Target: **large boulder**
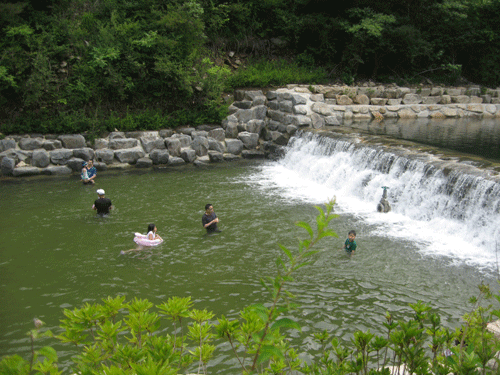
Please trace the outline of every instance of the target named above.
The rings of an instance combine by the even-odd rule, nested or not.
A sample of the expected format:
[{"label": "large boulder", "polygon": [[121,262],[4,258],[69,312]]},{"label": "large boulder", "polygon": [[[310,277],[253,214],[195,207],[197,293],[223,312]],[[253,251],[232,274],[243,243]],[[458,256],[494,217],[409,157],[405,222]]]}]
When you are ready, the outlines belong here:
[{"label": "large boulder", "polygon": [[138,140],[134,138],[116,138],[118,139],[113,139],[109,141],[109,148],[115,150],[126,149],[130,149],[134,148],[138,146]]},{"label": "large boulder", "polygon": [[22,138],[19,142],[19,147],[23,150],[33,150],[42,148],[44,141],[42,138]]},{"label": "large boulder", "polygon": [[99,138],[94,141],[94,149],[97,150],[101,149],[105,149],[109,148],[109,142],[108,140],[103,138]]},{"label": "large boulder", "polygon": [[149,155],[154,165],[163,164],[167,164],[169,160],[170,154],[169,156],[169,151],[165,149],[155,149]]},{"label": "large boulder", "polygon": [[209,147],[209,143],[207,138],[198,136],[193,139],[192,147],[195,151],[197,156],[202,156],[207,155]]},{"label": "large boulder", "polygon": [[174,166],[177,165],[181,165],[185,164],[185,161],[180,157],[176,157],[174,156],[169,158],[168,165]]},{"label": "large boulder", "polygon": [[153,163],[153,162],[150,158],[146,157],[143,157],[138,159],[135,165],[135,167],[140,168],[147,168],[152,167]]},{"label": "large boulder", "polygon": [[63,135],[59,136],[59,140],[61,141],[64,148],[69,149],[83,148],[86,147],[86,143],[85,139],[82,135],[78,134],[73,134],[75,135]]},{"label": "large boulder", "polygon": [[108,137],[110,139],[108,140],[121,139],[127,138],[126,137],[124,132],[119,132],[118,131],[110,133]]},{"label": "large boulder", "polygon": [[0,140],[0,152],[2,152],[11,149],[15,149],[16,145],[16,141],[13,139],[2,139],[4,140]]},{"label": "large boulder", "polygon": [[220,142],[215,139],[211,138],[208,138],[208,149],[211,150],[217,151],[221,153],[224,153],[225,151],[225,146],[223,142]]},{"label": "large boulder", "polygon": [[103,162],[107,164],[109,164],[113,162],[114,158],[114,151],[109,149],[99,149],[95,151],[95,159],[99,162]]},{"label": "large boulder", "polygon": [[162,138],[167,138],[172,136],[174,132],[173,131],[172,129],[163,129],[159,131],[159,136]]},{"label": "large boulder", "polygon": [[259,135],[255,133],[243,132],[242,132],[238,134],[238,138],[243,144],[246,149],[254,149],[257,147],[259,139]]},{"label": "large boulder", "polygon": [[186,147],[181,149],[180,157],[187,163],[189,163],[193,162],[196,158],[196,151],[189,147]]},{"label": "large boulder", "polygon": [[229,122],[226,126],[225,133],[225,137],[228,138],[236,138],[239,132],[238,127],[238,123],[234,122]]},{"label": "large boulder", "polygon": [[140,140],[144,149],[145,152],[148,153],[155,149],[164,149],[166,148],[165,143],[163,138],[153,138],[141,137]]},{"label": "large boulder", "polygon": [[255,133],[260,135],[262,130],[264,127],[264,121],[262,120],[251,120],[247,123],[246,127],[246,131],[247,131],[251,133]]},{"label": "large boulder", "polygon": [[49,139],[51,140],[46,140],[44,141],[42,146],[45,150],[50,151],[62,148],[62,143],[60,140],[54,139]]},{"label": "large boulder", "polygon": [[72,169],[67,166],[49,166],[41,171],[41,174],[48,175],[68,175],[72,173]]},{"label": "large boulder", "polygon": [[74,149],[73,152],[73,156],[77,158],[80,158],[84,160],[90,160],[94,158],[94,151],[92,148],[84,147],[86,148]]},{"label": "large boulder", "polygon": [[190,135],[184,134],[176,134],[172,135],[172,138],[177,139],[180,141],[181,148],[188,147],[190,147],[192,143],[192,138]]},{"label": "large boulder", "polygon": [[135,164],[139,159],[145,156],[145,153],[142,148],[137,147],[135,148],[131,148],[125,149],[115,150],[115,158],[121,163]]},{"label": "large boulder", "polygon": [[34,151],[33,150],[32,159],[32,165],[36,167],[43,168],[47,167],[50,163],[50,156],[48,152],[44,149],[39,149]]},{"label": "large boulder", "polygon": [[208,137],[213,138],[220,142],[223,142],[225,138],[225,132],[223,128],[215,128],[217,129],[210,130],[208,133]]},{"label": "large boulder", "polygon": [[72,158],[67,161],[66,166],[68,166],[72,171],[77,172],[81,172],[82,168],[82,163],[83,165],[84,160],[79,158]]},{"label": "large boulder", "polygon": [[180,155],[181,147],[181,141],[177,138],[172,137],[170,138],[166,138],[165,140],[165,144],[168,151],[171,156],[173,156],[177,157]]},{"label": "large boulder", "polygon": [[242,152],[244,145],[242,141],[238,139],[226,139],[225,141],[226,145],[226,149],[228,153],[236,155],[238,155]]},{"label": "large boulder", "polygon": [[57,149],[49,152],[51,161],[54,164],[59,165],[63,165],[67,163],[73,156],[73,150],[67,149]]},{"label": "large boulder", "polygon": [[216,151],[211,150],[207,152],[210,160],[210,162],[220,162],[224,160],[223,153]]},{"label": "large boulder", "polygon": [[14,168],[13,173],[12,173],[14,177],[18,177],[31,176],[40,175],[41,171],[39,168],[30,166],[26,166],[28,167],[22,167]]},{"label": "large boulder", "polygon": [[3,157],[1,163],[1,170],[2,174],[7,176],[12,175],[16,164],[16,160],[14,158],[8,157]]}]

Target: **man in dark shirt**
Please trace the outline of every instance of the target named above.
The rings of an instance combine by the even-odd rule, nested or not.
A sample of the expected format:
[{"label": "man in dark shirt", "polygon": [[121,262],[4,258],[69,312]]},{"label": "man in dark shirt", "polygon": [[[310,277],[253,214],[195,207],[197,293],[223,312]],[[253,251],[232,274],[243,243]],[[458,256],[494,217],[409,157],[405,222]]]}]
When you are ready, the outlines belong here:
[{"label": "man in dark shirt", "polygon": [[212,205],[208,203],[205,207],[206,211],[202,217],[202,224],[205,229],[206,227],[207,233],[220,232],[222,231],[217,228],[217,224],[219,221],[215,213]]},{"label": "man in dark shirt", "polygon": [[111,209],[113,209],[112,204],[110,199],[106,198],[105,197],[105,191],[102,189],[98,189],[97,191],[98,197],[97,201],[96,199],[92,208],[95,210],[97,210],[97,214],[101,215],[108,214]]}]

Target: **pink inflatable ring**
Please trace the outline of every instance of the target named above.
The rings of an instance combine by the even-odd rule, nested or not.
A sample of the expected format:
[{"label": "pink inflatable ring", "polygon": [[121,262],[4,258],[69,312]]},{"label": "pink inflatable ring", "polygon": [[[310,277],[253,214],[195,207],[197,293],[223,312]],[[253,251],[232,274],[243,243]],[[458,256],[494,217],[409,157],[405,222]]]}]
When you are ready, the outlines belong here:
[{"label": "pink inflatable ring", "polygon": [[144,246],[156,246],[162,243],[163,241],[163,239],[161,239],[149,240],[147,236],[139,233],[135,233],[134,242],[139,245]]}]

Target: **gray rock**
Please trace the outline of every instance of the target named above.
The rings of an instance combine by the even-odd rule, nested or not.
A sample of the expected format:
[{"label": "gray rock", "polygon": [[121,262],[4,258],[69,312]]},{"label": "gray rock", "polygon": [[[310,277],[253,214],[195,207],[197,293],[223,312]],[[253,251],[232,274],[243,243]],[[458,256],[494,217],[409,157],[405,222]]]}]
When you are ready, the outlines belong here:
[{"label": "gray rock", "polygon": [[337,104],[340,105],[349,105],[353,104],[353,100],[351,98],[346,95],[337,95],[336,98]]},{"label": "gray rock", "polygon": [[370,102],[372,105],[377,105],[382,106],[387,104],[388,99],[384,98],[372,98],[371,97]]},{"label": "gray rock", "polygon": [[165,139],[165,144],[168,151],[171,156],[176,156],[177,158],[180,154],[181,146],[181,141],[177,138],[171,137]]},{"label": "gray rock", "polygon": [[298,128],[297,126],[293,125],[288,125],[286,129],[287,134],[292,135],[293,135],[297,132]]},{"label": "gray rock", "polygon": [[233,161],[241,159],[241,157],[233,154],[227,153],[226,152],[223,156],[224,160],[227,161]]},{"label": "gray rock", "polygon": [[441,97],[440,104],[450,104],[451,102],[451,96],[449,95],[442,95]]},{"label": "gray rock", "polygon": [[108,164],[112,163],[114,159],[114,151],[109,149],[100,149],[95,151],[95,156],[94,154],[95,159],[99,162],[102,162]]},{"label": "gray rock", "polygon": [[73,152],[73,156],[77,158],[80,158],[87,161],[93,159],[94,157],[94,150],[91,148],[81,148],[79,149],[74,149]]},{"label": "gray rock", "polygon": [[402,100],[401,98],[389,98],[387,101],[387,105],[390,106],[400,105]]},{"label": "gray rock", "polygon": [[149,155],[152,161],[152,163],[156,165],[161,164],[167,164],[170,156],[168,150],[164,149],[155,149]]},{"label": "gray rock", "polygon": [[330,116],[325,117],[325,124],[329,126],[337,126],[341,125],[340,120],[339,122],[338,116],[334,115]]},{"label": "gray rock", "polygon": [[239,102],[234,102],[233,105],[239,109],[250,109],[252,106],[252,101],[237,101]]},{"label": "gray rock", "polygon": [[275,132],[271,132],[273,142],[278,145],[283,145],[283,146],[288,144],[289,138],[288,134],[286,134],[279,132],[273,131]]},{"label": "gray rock", "polygon": [[44,141],[42,146],[45,150],[50,151],[62,148],[62,143],[60,140],[54,139],[50,139],[52,140],[46,140]]},{"label": "gray rock", "polygon": [[440,96],[444,94],[444,89],[441,87],[432,87],[430,95],[433,96]]},{"label": "gray rock", "polygon": [[73,156],[73,150],[65,149],[57,149],[49,152],[52,164],[61,165],[63,165],[67,163]]},{"label": "gray rock", "polygon": [[276,110],[275,111],[279,110],[280,106],[280,102],[276,101],[270,101],[272,102],[268,102],[268,108],[272,110]]},{"label": "gray rock", "polygon": [[408,93],[408,94],[405,95],[402,101],[405,104],[409,105],[414,104],[418,104],[422,102],[422,100],[421,95]]},{"label": "gray rock", "polygon": [[243,142],[238,139],[226,139],[225,141],[226,145],[226,149],[228,153],[236,155],[240,155],[244,147]]},{"label": "gray rock", "polygon": [[197,156],[202,156],[207,155],[209,147],[208,139],[205,137],[203,137],[198,136],[193,139],[192,147],[195,151]]},{"label": "gray rock", "polygon": [[451,96],[451,99],[452,103],[458,103],[465,104],[470,102],[470,97],[465,95],[458,95],[456,96]]},{"label": "gray rock", "polygon": [[207,136],[215,139],[220,142],[223,142],[225,138],[225,133],[224,129],[220,128],[216,128],[214,129],[209,131]]},{"label": "gray rock", "polygon": [[324,117],[317,114],[318,113],[313,113],[311,116],[311,124],[314,129],[318,129],[323,127],[325,126],[325,122]]},{"label": "gray rock", "polygon": [[76,135],[61,135],[59,138],[60,142],[61,141],[64,148],[69,149],[82,148],[86,147],[86,143],[85,139],[82,135],[78,134],[74,134]]},{"label": "gray rock", "polygon": [[307,103],[307,97],[308,96],[295,93],[294,92],[291,96],[291,100],[294,106],[296,105],[305,104]]},{"label": "gray rock", "polygon": [[16,141],[13,139],[7,138],[9,139],[6,139],[0,140],[0,152],[3,152],[10,149],[15,149],[16,145]]},{"label": "gray rock", "polygon": [[16,160],[12,158],[8,157],[3,157],[1,163],[1,169],[2,175],[8,176],[12,175],[16,164]]},{"label": "gray rock", "polygon": [[144,151],[140,148],[136,147],[137,148],[133,148],[125,149],[115,150],[115,157],[119,162],[124,163],[134,164],[141,158],[145,156],[145,155]]},{"label": "gray rock", "polygon": [[254,107],[255,106],[264,105],[266,102],[266,97],[261,90],[257,90],[255,91],[245,91],[244,94],[244,99],[252,101]]},{"label": "gray rock", "polygon": [[262,120],[251,120],[247,123],[246,127],[246,131],[250,132],[251,133],[255,133],[260,135],[262,130],[264,126],[264,121]]},{"label": "gray rock", "polygon": [[228,138],[237,138],[239,132],[238,129],[238,124],[234,122],[231,122],[227,124],[225,132],[225,137]]},{"label": "gray rock", "polygon": [[310,96],[310,100],[314,102],[324,102],[324,95],[322,94],[314,94]]},{"label": "gray rock", "polygon": [[116,131],[117,132],[111,132],[108,137],[110,139],[108,140],[121,139],[125,139],[126,137],[124,132],[120,132]]},{"label": "gray rock", "polygon": [[308,106],[306,105],[298,105],[293,107],[293,113],[296,114],[301,115],[305,115],[307,114]]},{"label": "gray rock", "polygon": [[46,175],[68,175],[73,173],[72,169],[67,166],[49,166],[41,171],[41,174]]},{"label": "gray rock", "polygon": [[189,127],[183,127],[185,128],[181,128],[177,130],[180,133],[185,134],[191,136],[191,133],[194,131],[196,131],[196,129]]},{"label": "gray rock", "polygon": [[290,113],[292,113],[293,109],[293,105],[291,100],[289,101],[281,101],[279,104],[279,110],[283,112]]},{"label": "gray rock", "polygon": [[39,149],[34,151],[33,150],[32,159],[32,165],[36,167],[43,168],[47,167],[50,163],[50,156],[48,152],[44,149]]},{"label": "gray rock", "polygon": [[254,149],[258,144],[259,139],[259,135],[255,133],[243,132],[242,132],[238,134],[238,138],[243,144],[246,149]]},{"label": "gray rock", "polygon": [[257,119],[264,120],[266,116],[267,112],[267,107],[263,105],[259,105],[247,110],[239,110],[234,114],[239,122],[247,123],[249,121],[253,119]]},{"label": "gray rock", "polygon": [[422,103],[428,105],[437,104],[441,101],[441,97],[439,96],[427,96],[422,98]]},{"label": "gray rock", "polygon": [[370,99],[367,95],[361,94],[359,94],[355,96],[353,102],[354,100],[354,103],[362,105],[367,105],[370,103]]},{"label": "gray rock", "polygon": [[277,99],[277,92],[273,90],[274,91],[268,91],[266,94],[266,98],[269,100],[273,100]]},{"label": "gray rock", "polygon": [[172,135],[172,138],[178,139],[180,141],[181,147],[181,148],[186,147],[190,147],[192,143],[192,137],[186,134],[176,134]]},{"label": "gray rock", "polygon": [[329,116],[333,115],[333,110],[331,106],[327,104],[321,102],[317,102],[312,105],[311,110],[314,112],[324,116]]},{"label": "gray rock", "polygon": [[180,157],[187,163],[192,163],[196,158],[196,152],[191,148],[186,147],[181,149]]},{"label": "gray rock", "polygon": [[224,160],[223,153],[217,151],[211,150],[207,152],[210,160],[210,162],[221,162]]},{"label": "gray rock", "polygon": [[108,167],[106,163],[102,162],[94,162],[93,164],[97,171],[104,171],[108,169]]},{"label": "gray rock", "polygon": [[202,167],[200,168],[207,167],[209,164],[209,159],[208,155],[203,157],[203,158],[207,158],[202,160],[200,158],[194,161],[193,164],[196,167]]},{"label": "gray rock", "polygon": [[107,149],[109,146],[109,142],[107,139],[99,138],[94,141],[94,148],[95,150],[102,149]]},{"label": "gray rock", "polygon": [[162,138],[166,138],[171,137],[174,133],[172,129],[163,129],[159,131],[159,136]]},{"label": "gray rock", "polygon": [[150,158],[146,157],[143,157],[138,159],[135,165],[136,168],[148,168],[152,167],[153,163],[153,162]]},{"label": "gray rock", "polygon": [[72,171],[77,172],[81,172],[82,168],[82,164],[84,161],[83,159],[77,158],[71,158],[66,162],[66,166],[68,166]]},{"label": "gray rock", "polygon": [[208,149],[216,151],[222,154],[223,153],[226,151],[225,148],[225,146],[223,142],[220,142],[212,138],[208,138]]},{"label": "gray rock", "polygon": [[291,124],[300,127],[306,127],[311,125],[312,121],[310,117],[301,115],[297,115],[290,118],[292,119]]},{"label": "gray rock", "polygon": [[44,141],[42,138],[22,138],[19,142],[19,147],[23,150],[33,150],[42,148]]},{"label": "gray rock", "polygon": [[39,168],[35,167],[28,167],[30,166],[26,167],[14,168],[13,172],[12,173],[14,177],[18,177],[31,176],[40,175],[41,171]]},{"label": "gray rock", "polygon": [[171,166],[178,165],[182,165],[186,163],[181,157],[176,157],[174,156],[169,158],[168,165],[173,165]]},{"label": "gray rock", "polygon": [[243,150],[241,155],[242,155],[243,158],[248,159],[263,159],[265,158],[265,154],[263,151],[257,150]]},{"label": "gray rock", "polygon": [[140,140],[145,152],[148,153],[155,149],[164,149],[166,148],[164,139],[162,138],[151,138],[141,137]]},{"label": "gray rock", "polygon": [[133,138],[116,138],[118,139],[114,139],[110,140],[108,145],[110,149],[117,150],[125,149],[129,149],[137,147],[139,143],[137,139]]},{"label": "gray rock", "polygon": [[191,133],[191,137],[194,139],[196,137],[203,137],[208,138],[208,131],[204,131],[196,130]]}]

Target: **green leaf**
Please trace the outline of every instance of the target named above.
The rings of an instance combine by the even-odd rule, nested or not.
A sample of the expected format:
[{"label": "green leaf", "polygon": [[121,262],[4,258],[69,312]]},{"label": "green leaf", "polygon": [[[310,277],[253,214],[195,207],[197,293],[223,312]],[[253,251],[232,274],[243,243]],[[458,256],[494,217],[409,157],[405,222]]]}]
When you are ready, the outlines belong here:
[{"label": "green leaf", "polygon": [[285,357],[281,350],[274,346],[268,345],[262,347],[261,353],[257,361],[258,366],[259,365],[269,360],[274,356],[284,360],[286,358]]},{"label": "green leaf", "polygon": [[293,256],[290,250],[284,246],[280,244],[277,245],[283,250],[290,260],[292,260]]},{"label": "green leaf", "polygon": [[309,234],[311,238],[311,240],[314,236],[313,230],[312,229],[308,223],[300,221],[295,223],[296,226],[304,228]]},{"label": "green leaf", "polygon": [[42,347],[38,352],[38,354],[44,356],[51,362],[57,362],[58,358],[57,353],[52,347],[46,346],[44,347]]},{"label": "green leaf", "polygon": [[284,327],[282,328],[286,328],[295,329],[301,331],[301,326],[296,322],[288,318],[283,318],[274,322],[271,327],[272,330],[278,329]]}]

